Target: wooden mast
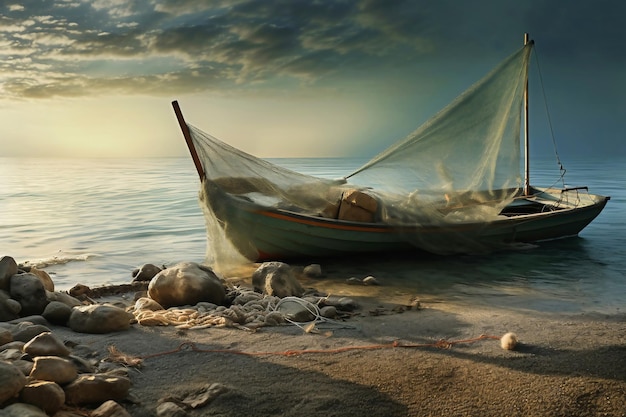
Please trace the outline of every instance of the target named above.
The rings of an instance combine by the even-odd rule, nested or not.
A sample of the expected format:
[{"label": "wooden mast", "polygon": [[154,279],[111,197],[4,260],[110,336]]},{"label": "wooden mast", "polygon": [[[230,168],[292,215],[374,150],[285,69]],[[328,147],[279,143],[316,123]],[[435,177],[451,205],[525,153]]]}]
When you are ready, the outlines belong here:
[{"label": "wooden mast", "polygon": [[[524,97],[524,154],[525,166],[524,187],[523,192],[526,196],[530,195],[530,172],[529,149],[529,121],[528,106],[529,102],[528,91],[528,75],[525,82]],[[526,46],[530,41],[529,34],[525,32],[524,37],[524,45]]]},{"label": "wooden mast", "polygon": [[188,125],[186,123],[182,114],[182,112],[177,101],[173,101],[172,104],[180,126],[189,150],[197,171],[201,182],[205,179],[205,174],[203,168],[196,150],[192,140]]}]

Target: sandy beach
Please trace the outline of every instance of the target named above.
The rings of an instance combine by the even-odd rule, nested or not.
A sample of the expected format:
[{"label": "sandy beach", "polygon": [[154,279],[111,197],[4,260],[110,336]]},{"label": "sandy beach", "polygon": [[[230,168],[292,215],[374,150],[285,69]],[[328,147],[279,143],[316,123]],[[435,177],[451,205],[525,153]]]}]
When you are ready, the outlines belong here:
[{"label": "sandy beach", "polygon": [[[153,416],[158,403],[165,400],[179,401],[202,392],[213,392],[207,405],[186,410],[190,416],[561,416],[626,416],[626,319],[625,315],[543,313],[469,305],[460,303],[422,301],[418,310],[394,298],[358,294],[353,297],[361,307],[352,317],[334,323],[319,323],[311,333],[295,325],[261,328],[254,332],[232,328],[210,328],[199,330],[183,330],[170,326],[132,326],[130,330],[102,335],[80,334],[63,327],[54,327],[54,332],[66,340],[90,346],[105,358],[111,345],[125,354],[142,359],[141,367],[129,367],[135,404],[123,404],[133,416]],[[513,351],[501,348],[499,337],[513,331],[520,341]],[[475,340],[482,335],[494,337]]]}]

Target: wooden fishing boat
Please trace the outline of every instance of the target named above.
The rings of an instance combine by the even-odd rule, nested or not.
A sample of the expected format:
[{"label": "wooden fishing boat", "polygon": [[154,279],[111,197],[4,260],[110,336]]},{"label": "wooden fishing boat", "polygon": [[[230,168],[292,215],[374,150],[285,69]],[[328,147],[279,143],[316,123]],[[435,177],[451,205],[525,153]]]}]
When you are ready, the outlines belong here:
[{"label": "wooden fishing boat", "polygon": [[[520,242],[531,242],[575,236],[601,213],[610,197],[589,193],[586,187],[541,188],[530,186],[528,143],[528,65],[532,43],[526,34],[524,48],[504,62],[412,135],[382,153],[354,173],[338,181],[319,179],[286,170],[232,148],[198,129],[187,124],[177,102],[172,103],[201,181],[200,201],[205,213],[209,243],[213,249],[225,243],[251,261],[334,256],[363,253],[414,251],[442,254],[472,253],[498,250]],[[454,159],[437,161],[437,154],[418,162],[412,162],[407,156],[420,157],[424,152],[420,147],[436,134],[439,142],[451,141],[443,155],[459,154]],[[496,177],[521,160],[520,149],[522,115],[524,120],[524,183],[511,186],[511,172],[504,181]],[[472,160],[467,154],[484,135],[490,142],[476,152],[476,167],[463,165],[458,161]],[[351,183],[352,178],[373,171],[378,187],[372,186],[371,178],[363,183]],[[423,179],[434,179],[441,180],[438,186],[424,185]],[[407,186],[399,190],[396,186],[398,182],[408,182]],[[429,167],[426,162],[436,160],[436,165]],[[487,158],[485,149],[494,151]],[[513,145],[503,145],[509,139]],[[510,157],[504,154],[512,148]],[[460,121],[449,122],[456,116]],[[414,177],[423,182],[412,182]]]}]

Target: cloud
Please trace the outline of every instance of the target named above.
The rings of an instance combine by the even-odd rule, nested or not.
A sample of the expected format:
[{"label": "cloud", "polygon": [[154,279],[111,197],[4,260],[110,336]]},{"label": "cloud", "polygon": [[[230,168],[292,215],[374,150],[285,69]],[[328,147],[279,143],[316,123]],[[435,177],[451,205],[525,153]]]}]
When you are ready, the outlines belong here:
[{"label": "cloud", "polygon": [[[425,3],[406,0],[326,0],[311,2],[284,0],[94,0],[38,0],[0,6],[0,90],[6,98],[43,98],[109,94],[166,94],[176,87],[179,94],[202,91],[244,91],[246,85],[259,89],[277,89],[284,86],[322,89],[356,77],[384,78],[387,70],[417,74],[430,62],[446,62],[450,65],[475,60],[477,48],[482,48],[481,58],[494,55],[493,63],[511,52],[509,36],[504,41],[501,34],[511,32],[520,37],[526,26],[540,33],[548,45],[557,45],[562,55],[573,52],[573,46],[565,47],[564,38],[577,24],[596,28],[589,39],[578,41],[592,49],[596,59],[610,58],[613,62],[623,63],[624,55],[620,53],[625,38],[618,20],[625,7],[614,2],[600,1],[600,6],[574,1],[565,8],[536,0],[527,6],[511,6],[495,0],[466,3],[449,0]],[[599,37],[606,38],[602,44],[596,43]]]},{"label": "cloud", "polygon": [[[379,28],[382,18],[374,18],[373,9],[361,6],[355,1],[297,2],[288,1],[170,1],[149,3],[115,0],[99,0],[92,2],[27,2],[21,7],[6,7],[0,21],[0,43],[10,46],[0,53],[5,62],[1,76],[4,96],[23,98],[37,98],[101,94],[112,91],[128,94],[152,94],[171,90],[171,80],[185,92],[216,88],[236,88],[246,83],[277,86],[280,80],[299,80],[309,85],[340,69],[361,63],[365,59],[373,58],[374,62],[389,51],[388,37],[394,37],[394,42],[412,45],[416,42],[410,34],[396,34],[389,19]],[[92,71],[100,62],[106,67],[117,67],[121,72],[104,75],[104,71]],[[117,66],[104,63],[105,60],[125,62]],[[27,57],[30,61],[17,61],[16,56]],[[136,77],[129,77],[130,73],[137,73],[144,72]]]}]

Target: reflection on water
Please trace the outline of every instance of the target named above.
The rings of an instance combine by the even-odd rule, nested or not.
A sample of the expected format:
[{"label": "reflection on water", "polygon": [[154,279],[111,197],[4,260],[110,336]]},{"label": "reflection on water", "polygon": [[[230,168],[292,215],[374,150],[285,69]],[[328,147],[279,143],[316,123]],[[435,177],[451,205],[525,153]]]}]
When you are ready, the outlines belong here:
[{"label": "reflection on water", "polygon": [[[339,295],[361,295],[377,297],[390,302],[407,303],[411,297],[417,296],[424,302],[450,301],[508,308],[556,312],[581,312],[590,311],[610,313],[619,312],[625,308],[626,280],[625,272],[613,268],[610,263],[593,253],[584,238],[571,238],[557,241],[545,242],[528,249],[481,256],[464,256],[448,257],[426,256],[410,259],[405,255],[376,260],[365,258],[339,259],[325,262],[322,266],[325,274],[322,284],[326,290]],[[383,285],[375,287],[347,285],[346,279],[352,277],[363,278],[369,275],[375,276]]]}]

